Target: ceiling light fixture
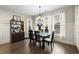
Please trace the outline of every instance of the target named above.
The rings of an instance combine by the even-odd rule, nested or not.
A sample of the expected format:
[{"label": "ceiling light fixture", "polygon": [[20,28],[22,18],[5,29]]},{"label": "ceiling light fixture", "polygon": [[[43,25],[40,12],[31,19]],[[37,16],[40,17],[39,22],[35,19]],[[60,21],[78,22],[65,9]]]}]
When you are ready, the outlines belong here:
[{"label": "ceiling light fixture", "polygon": [[38,25],[38,27],[40,31],[42,26],[42,22],[43,20],[41,18],[41,6],[39,6],[39,17],[37,27]]}]

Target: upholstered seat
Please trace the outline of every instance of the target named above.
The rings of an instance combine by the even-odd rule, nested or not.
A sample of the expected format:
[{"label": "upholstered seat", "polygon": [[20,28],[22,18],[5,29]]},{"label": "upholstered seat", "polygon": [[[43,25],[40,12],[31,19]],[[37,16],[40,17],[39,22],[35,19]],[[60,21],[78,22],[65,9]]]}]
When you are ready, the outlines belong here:
[{"label": "upholstered seat", "polygon": [[45,41],[51,41],[51,38],[46,38]]}]

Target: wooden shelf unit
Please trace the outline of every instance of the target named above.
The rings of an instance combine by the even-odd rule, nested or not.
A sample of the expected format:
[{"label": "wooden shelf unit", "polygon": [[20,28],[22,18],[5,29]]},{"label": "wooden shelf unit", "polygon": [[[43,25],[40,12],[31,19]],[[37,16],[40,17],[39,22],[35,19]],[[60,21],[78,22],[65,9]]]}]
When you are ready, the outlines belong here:
[{"label": "wooden shelf unit", "polygon": [[17,42],[23,40],[24,40],[24,22],[20,20],[20,21],[12,19],[11,21],[10,19],[10,35],[11,43]]}]

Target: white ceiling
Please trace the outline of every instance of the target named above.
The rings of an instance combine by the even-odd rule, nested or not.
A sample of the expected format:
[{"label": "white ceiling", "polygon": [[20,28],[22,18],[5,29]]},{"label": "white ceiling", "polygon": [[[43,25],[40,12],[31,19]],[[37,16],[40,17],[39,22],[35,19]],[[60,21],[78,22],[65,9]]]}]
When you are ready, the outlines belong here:
[{"label": "white ceiling", "polygon": [[[39,6],[37,5],[0,5],[0,8],[2,8],[16,12],[26,15],[30,15],[31,16],[40,14],[39,13]],[[43,13],[48,12],[57,8],[63,7],[65,5],[41,5],[41,13]]]}]

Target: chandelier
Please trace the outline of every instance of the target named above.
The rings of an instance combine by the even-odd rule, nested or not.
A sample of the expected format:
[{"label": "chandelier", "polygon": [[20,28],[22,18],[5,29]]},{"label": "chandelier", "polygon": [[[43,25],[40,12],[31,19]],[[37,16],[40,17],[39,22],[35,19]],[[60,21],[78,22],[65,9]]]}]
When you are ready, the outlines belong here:
[{"label": "chandelier", "polygon": [[39,6],[39,17],[37,25],[40,31],[42,26],[43,25],[42,22],[43,20],[41,18],[41,6]]}]

